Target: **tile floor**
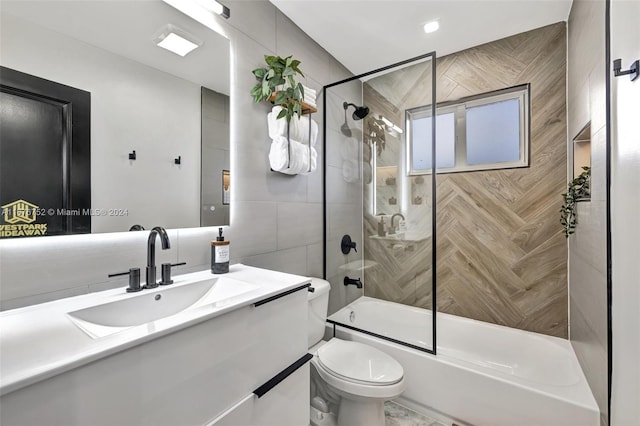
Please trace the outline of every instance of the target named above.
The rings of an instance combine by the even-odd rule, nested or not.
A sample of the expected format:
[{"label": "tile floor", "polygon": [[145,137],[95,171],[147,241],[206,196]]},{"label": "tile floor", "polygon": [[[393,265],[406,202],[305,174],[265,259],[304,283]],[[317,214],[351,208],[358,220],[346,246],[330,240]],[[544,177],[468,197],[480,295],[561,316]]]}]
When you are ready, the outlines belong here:
[{"label": "tile floor", "polygon": [[435,420],[392,401],[385,402],[385,412],[386,426],[445,426],[445,425]]}]

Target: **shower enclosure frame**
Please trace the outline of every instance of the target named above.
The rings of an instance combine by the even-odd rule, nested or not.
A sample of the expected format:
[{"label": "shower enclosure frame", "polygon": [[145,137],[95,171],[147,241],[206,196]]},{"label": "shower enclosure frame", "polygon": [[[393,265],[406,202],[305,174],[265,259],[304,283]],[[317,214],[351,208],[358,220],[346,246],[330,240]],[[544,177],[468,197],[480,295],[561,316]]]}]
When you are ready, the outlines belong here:
[{"label": "shower enclosure frame", "polygon": [[323,279],[327,279],[327,90],[333,87],[389,70],[423,60],[430,59],[432,66],[432,80],[431,117],[432,121],[431,132],[431,147],[432,169],[431,192],[432,204],[431,208],[432,222],[432,254],[431,259],[432,309],[432,336],[431,349],[418,346],[370,331],[329,320],[326,321],[333,325],[333,335],[337,326],[343,327],[395,343],[435,355],[437,355],[436,313],[437,309],[436,278],[436,213],[436,111],[437,104],[436,99],[437,66],[436,59],[436,50],[431,52],[408,59],[323,86],[323,110],[322,114],[323,124],[323,146],[322,158],[323,162],[322,175],[323,211]]}]

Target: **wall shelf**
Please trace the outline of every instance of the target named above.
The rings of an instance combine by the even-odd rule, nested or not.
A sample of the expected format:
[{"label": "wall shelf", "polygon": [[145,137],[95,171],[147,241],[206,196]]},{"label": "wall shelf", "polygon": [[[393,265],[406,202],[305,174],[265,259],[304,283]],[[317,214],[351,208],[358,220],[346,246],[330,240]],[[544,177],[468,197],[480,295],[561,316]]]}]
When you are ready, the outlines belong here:
[{"label": "wall shelf", "polygon": [[[316,107],[309,104],[305,102],[302,102],[302,113],[303,115],[315,113],[318,111]],[[277,92],[271,95],[268,100],[272,103],[273,103],[277,94]]]}]

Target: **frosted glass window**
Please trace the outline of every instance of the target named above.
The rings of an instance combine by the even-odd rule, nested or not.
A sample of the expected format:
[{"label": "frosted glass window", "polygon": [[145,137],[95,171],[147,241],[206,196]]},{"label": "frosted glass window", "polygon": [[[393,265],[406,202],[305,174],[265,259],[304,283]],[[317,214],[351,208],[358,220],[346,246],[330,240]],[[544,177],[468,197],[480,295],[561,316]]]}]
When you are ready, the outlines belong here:
[{"label": "frosted glass window", "polygon": [[[436,167],[438,173],[449,173],[522,167],[529,167],[529,85],[526,84],[488,93],[468,97],[454,101],[437,104],[436,129]],[[426,105],[405,110],[406,121],[408,152],[407,168],[410,175],[427,174],[432,171],[431,146],[431,105]]]},{"label": "frosted glass window", "polygon": [[492,163],[514,162],[520,160],[520,106],[518,98],[505,101],[467,108],[466,113],[466,156],[467,164],[474,165]]},{"label": "frosted glass window", "polygon": [[[436,115],[436,166],[438,169],[443,168],[450,168],[455,166],[455,113],[444,114]],[[431,143],[432,129],[432,121],[431,117],[424,117],[415,119],[411,121],[411,131],[413,146],[413,170],[430,170],[432,167],[432,147]]]}]

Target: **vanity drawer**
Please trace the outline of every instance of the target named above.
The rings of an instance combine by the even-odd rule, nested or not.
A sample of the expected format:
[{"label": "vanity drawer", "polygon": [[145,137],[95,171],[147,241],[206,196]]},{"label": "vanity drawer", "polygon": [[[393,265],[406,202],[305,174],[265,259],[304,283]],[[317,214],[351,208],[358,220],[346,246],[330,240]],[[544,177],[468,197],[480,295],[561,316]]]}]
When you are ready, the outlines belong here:
[{"label": "vanity drawer", "polygon": [[307,362],[261,397],[254,394],[248,395],[230,409],[206,425],[208,426],[295,426],[308,425],[310,416],[309,409],[310,392],[309,375],[309,363]]},{"label": "vanity drawer", "polygon": [[247,354],[257,368],[251,370],[253,382],[249,390],[253,390],[298,359],[308,351],[308,339],[307,316],[308,298],[306,288],[296,292],[266,303],[250,307],[250,324],[247,336]]}]

